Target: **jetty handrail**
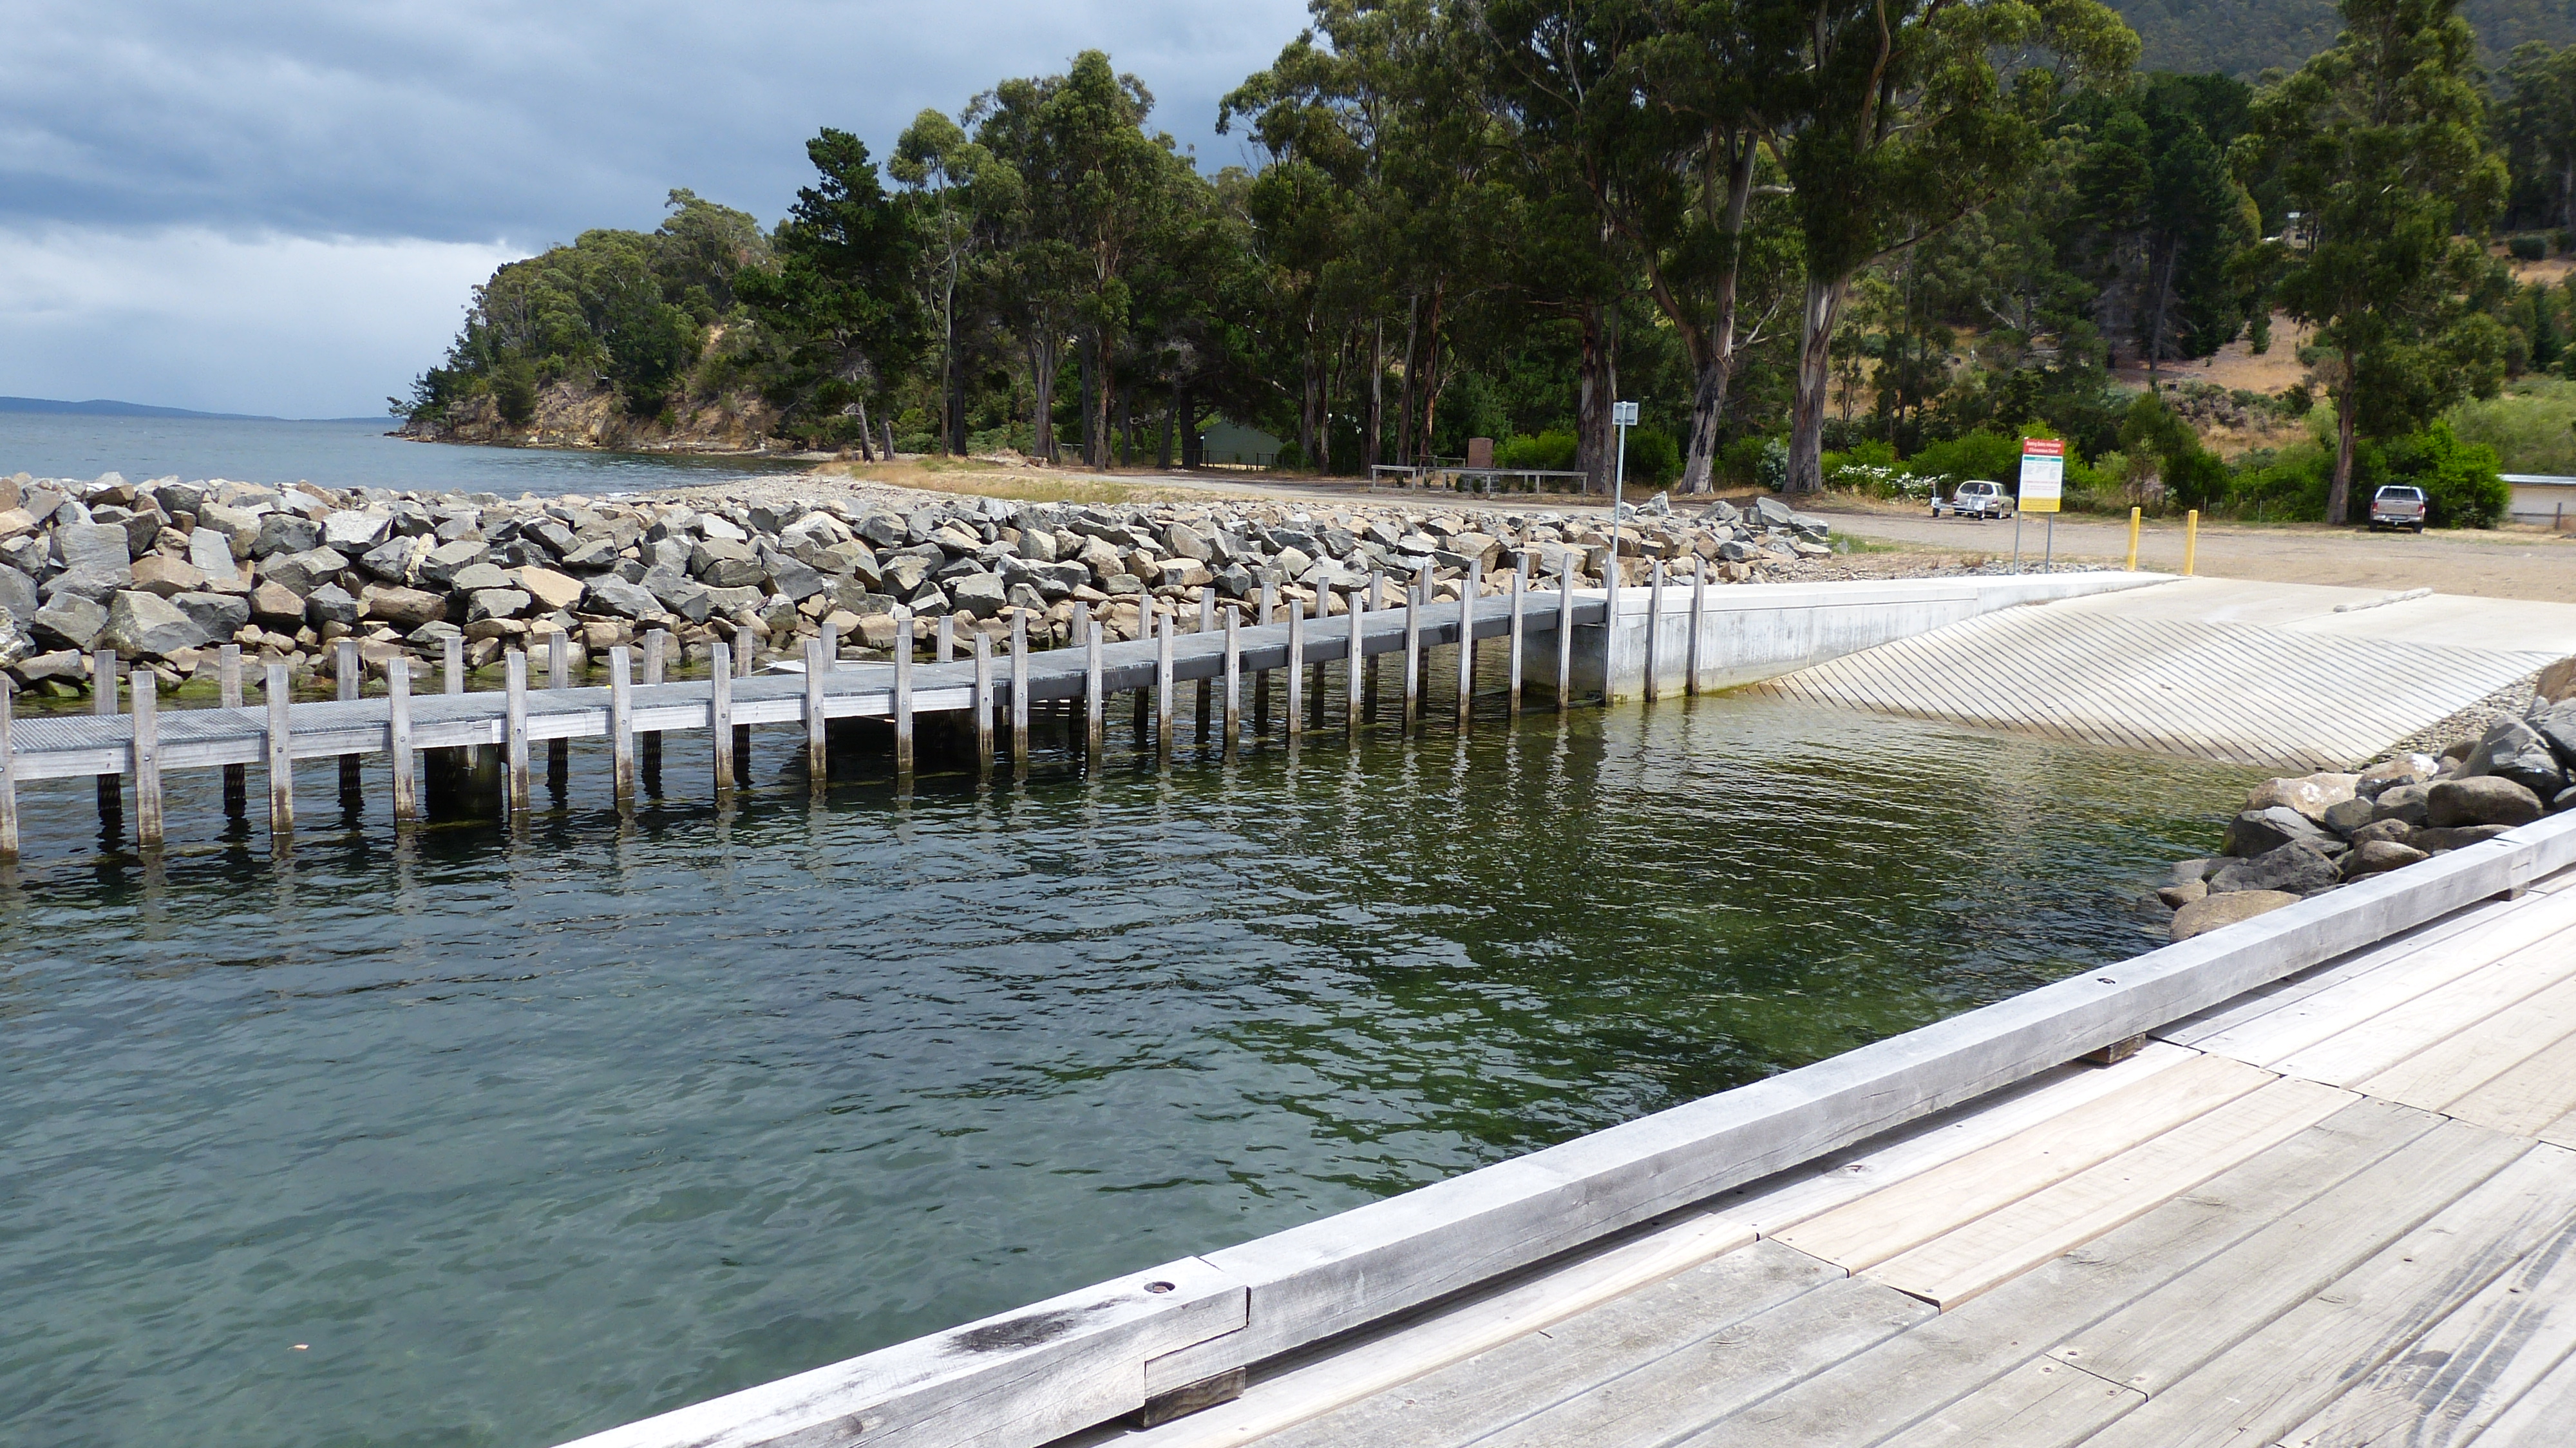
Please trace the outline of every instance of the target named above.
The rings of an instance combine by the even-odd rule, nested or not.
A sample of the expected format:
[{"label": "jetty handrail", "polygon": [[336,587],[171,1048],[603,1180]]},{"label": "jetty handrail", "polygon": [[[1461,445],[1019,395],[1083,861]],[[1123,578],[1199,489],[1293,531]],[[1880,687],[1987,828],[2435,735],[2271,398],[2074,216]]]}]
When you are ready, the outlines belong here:
[{"label": "jetty handrail", "polygon": [[583,1438],[574,1448],[740,1448],[854,1438],[900,1445],[1035,1445],[1143,1408],[1149,1402],[1471,1287],[2033,1076],[2576,864],[2576,814],[2565,814],[2111,966],[2101,967],[1828,1059],[1324,1219]]}]

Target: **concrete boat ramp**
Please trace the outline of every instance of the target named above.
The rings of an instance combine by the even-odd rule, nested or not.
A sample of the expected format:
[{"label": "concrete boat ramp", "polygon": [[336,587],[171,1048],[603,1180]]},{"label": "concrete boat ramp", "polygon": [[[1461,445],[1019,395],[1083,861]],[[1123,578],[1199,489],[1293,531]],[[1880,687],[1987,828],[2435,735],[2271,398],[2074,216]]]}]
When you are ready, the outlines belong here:
[{"label": "concrete boat ramp", "polygon": [[2092,744],[2225,762],[2310,770],[2354,765],[2576,650],[2576,605],[2209,579],[2175,579],[2162,584],[1993,614],[1915,635],[1760,683],[1755,692],[1820,704],[1969,724]]}]

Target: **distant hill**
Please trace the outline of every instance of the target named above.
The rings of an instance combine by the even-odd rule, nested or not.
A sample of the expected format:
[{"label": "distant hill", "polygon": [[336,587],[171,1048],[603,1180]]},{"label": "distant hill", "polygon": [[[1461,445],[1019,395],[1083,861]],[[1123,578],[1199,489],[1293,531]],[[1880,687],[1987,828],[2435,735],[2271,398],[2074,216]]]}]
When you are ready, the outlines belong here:
[{"label": "distant hill", "polygon": [[273,421],[278,419],[252,415],[213,413],[108,400],[71,401],[0,396],[0,413],[34,413],[113,417],[260,421]]},{"label": "distant hill", "polygon": [[[2331,0],[2107,0],[2142,38],[2141,69],[2201,73],[2217,71],[2250,81],[2268,66],[2291,70],[2335,40],[2340,18]],[[2576,0],[2466,0],[2462,11],[2479,33],[2482,59],[2492,69],[2521,42],[2536,40],[2562,46],[2576,40]]]}]

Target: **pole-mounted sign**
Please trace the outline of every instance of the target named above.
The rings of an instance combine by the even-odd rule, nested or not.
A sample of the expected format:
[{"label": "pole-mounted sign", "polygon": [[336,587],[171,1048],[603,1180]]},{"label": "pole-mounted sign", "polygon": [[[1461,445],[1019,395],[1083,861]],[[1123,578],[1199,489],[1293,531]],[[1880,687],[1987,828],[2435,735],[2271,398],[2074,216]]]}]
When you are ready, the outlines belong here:
[{"label": "pole-mounted sign", "polygon": [[2056,439],[2028,438],[2023,441],[2016,516],[2025,511],[2045,513],[2049,520],[2043,572],[2053,568],[2053,540],[2054,518],[2061,510],[2065,452],[2065,442]]}]

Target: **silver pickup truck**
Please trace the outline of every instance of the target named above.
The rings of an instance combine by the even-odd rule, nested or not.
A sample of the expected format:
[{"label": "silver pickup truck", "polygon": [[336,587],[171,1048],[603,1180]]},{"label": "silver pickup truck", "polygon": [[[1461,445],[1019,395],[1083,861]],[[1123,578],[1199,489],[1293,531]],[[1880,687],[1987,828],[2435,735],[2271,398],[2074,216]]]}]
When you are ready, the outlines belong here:
[{"label": "silver pickup truck", "polygon": [[2404,485],[2386,485],[2377,489],[2370,504],[2369,525],[2371,529],[2402,528],[2421,533],[2425,526],[2427,507],[2426,495],[2420,488]]}]

